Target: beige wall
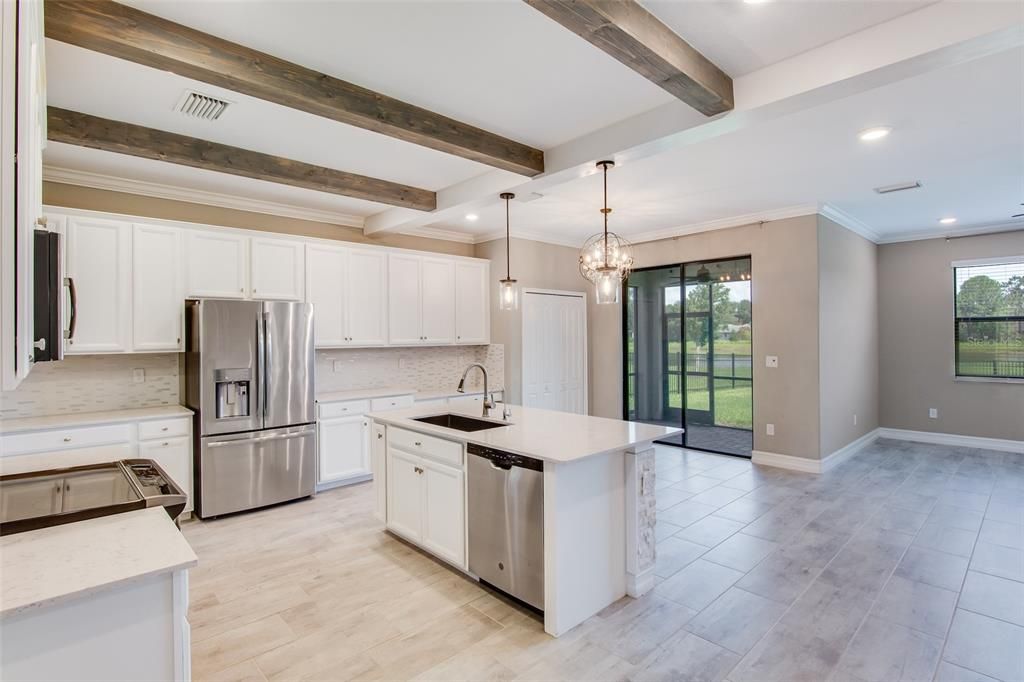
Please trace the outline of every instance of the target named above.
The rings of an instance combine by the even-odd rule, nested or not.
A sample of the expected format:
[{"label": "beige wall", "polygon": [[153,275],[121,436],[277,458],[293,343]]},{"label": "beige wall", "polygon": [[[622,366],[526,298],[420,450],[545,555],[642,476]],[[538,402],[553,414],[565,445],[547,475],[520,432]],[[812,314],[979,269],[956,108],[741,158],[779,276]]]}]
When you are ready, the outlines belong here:
[{"label": "beige wall", "polygon": [[49,205],[211,225],[231,227],[404,248],[466,256],[473,256],[473,245],[464,243],[396,234],[384,234],[380,236],[364,236],[360,229],[324,223],[158,198],[50,182],[43,182],[43,203]]},{"label": "beige wall", "polygon": [[[883,427],[1007,439],[1024,440],[1024,384],[954,381],[954,306],[952,260],[1024,255],[1024,232],[1007,233],[949,240],[937,239],[890,244],[879,247],[880,401],[880,420]],[[928,408],[938,408],[939,419],[928,419]]]},{"label": "beige wall", "polygon": [[[819,457],[818,253],[816,216],[809,216],[706,232],[635,245],[636,266],[643,267],[716,258],[750,255],[752,259],[754,450],[811,458]],[[597,415],[622,418],[621,333],[621,308],[617,306],[592,306],[597,309],[591,316],[591,412]],[[764,368],[765,355],[778,355],[779,369]],[[766,423],[775,424],[775,436],[766,436]]]},{"label": "beige wall", "polygon": [[[594,306],[588,283],[578,274],[578,251],[572,248],[522,239],[512,239],[511,276],[517,280],[520,287],[568,291],[579,291],[588,293],[588,326],[593,324]],[[491,343],[504,345],[505,371],[505,386],[510,404],[521,404],[522,396],[521,376],[522,368],[522,311],[509,312],[498,310],[497,283],[506,273],[506,241],[502,239],[477,244],[474,256],[491,260]],[[591,405],[593,398],[593,376],[589,380]],[[592,345],[588,350],[588,358],[594,358]],[[592,342],[595,336],[588,331],[588,339]],[[592,360],[589,367],[595,366]]]},{"label": "beige wall", "polygon": [[878,427],[878,327],[877,245],[825,218],[818,215],[819,314],[820,430],[820,450],[822,459]]}]

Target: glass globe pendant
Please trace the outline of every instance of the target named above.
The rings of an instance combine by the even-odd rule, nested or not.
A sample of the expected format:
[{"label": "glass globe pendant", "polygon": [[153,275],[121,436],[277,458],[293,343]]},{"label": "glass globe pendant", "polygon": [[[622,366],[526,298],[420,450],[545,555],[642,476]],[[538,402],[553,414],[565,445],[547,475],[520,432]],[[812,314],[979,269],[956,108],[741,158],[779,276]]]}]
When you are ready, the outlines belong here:
[{"label": "glass globe pendant", "polygon": [[516,196],[512,193],[505,192],[499,195],[506,203],[506,262],[507,266],[506,277],[499,281],[499,310],[506,311],[514,311],[518,309],[519,301],[519,294],[517,280],[510,278],[510,246],[509,219],[509,208],[510,200]]},{"label": "glass globe pendant", "polygon": [[595,285],[597,304],[619,304],[622,283],[628,276],[633,264],[632,247],[626,240],[614,233],[608,231],[608,216],[612,210],[607,204],[607,169],[614,166],[614,161],[602,161],[597,164],[604,171],[604,208],[600,209],[604,219],[604,230],[588,239],[582,248],[579,259],[580,274]]}]

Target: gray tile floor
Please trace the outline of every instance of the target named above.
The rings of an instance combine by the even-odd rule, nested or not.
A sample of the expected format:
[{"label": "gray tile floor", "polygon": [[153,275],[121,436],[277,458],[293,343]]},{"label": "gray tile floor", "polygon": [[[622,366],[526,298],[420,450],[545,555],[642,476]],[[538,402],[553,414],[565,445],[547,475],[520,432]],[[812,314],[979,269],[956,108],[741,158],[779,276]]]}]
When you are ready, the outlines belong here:
[{"label": "gray tile floor", "polygon": [[[652,598],[680,607],[665,613],[678,627],[660,627],[665,640],[655,643],[672,665],[666,674],[673,679],[748,681],[828,680],[856,682],[1001,680],[1008,682],[1024,681],[1024,455],[887,440],[881,440],[820,477],[753,465],[749,461],[664,446],[657,447],[658,527],[657,585]],[[646,671],[658,669],[653,658]]]}]

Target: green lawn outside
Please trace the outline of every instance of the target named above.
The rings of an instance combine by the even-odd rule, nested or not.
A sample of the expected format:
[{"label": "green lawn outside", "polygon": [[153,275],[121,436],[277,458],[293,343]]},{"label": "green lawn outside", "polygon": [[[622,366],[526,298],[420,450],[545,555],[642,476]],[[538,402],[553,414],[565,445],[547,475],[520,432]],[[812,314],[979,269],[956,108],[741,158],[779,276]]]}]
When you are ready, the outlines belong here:
[{"label": "green lawn outside", "polygon": [[[752,428],[752,388],[750,382],[736,382],[736,388],[732,387],[732,380],[716,380],[714,393],[715,401],[714,423],[717,425],[748,429]],[[702,381],[698,387],[691,381],[690,389],[687,393],[689,409],[708,410],[708,393]],[[683,406],[683,398],[677,376],[669,376],[669,406],[680,410]]]},{"label": "green lawn outside", "polygon": [[1024,377],[1024,344],[1018,343],[972,342],[961,342],[959,346],[959,353],[957,373],[962,375],[980,376]]}]

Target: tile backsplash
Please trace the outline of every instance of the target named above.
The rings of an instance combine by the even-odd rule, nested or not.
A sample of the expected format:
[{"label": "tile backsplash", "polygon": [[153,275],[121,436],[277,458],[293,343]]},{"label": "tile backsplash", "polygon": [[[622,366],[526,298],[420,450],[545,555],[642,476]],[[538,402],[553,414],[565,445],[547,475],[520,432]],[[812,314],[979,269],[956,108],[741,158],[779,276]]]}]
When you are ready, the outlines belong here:
[{"label": "tile backsplash", "polygon": [[[179,404],[179,354],[144,354],[69,356],[62,362],[42,363],[34,367],[26,380],[14,391],[0,392],[0,418],[28,417]],[[491,386],[496,390],[504,388],[504,347],[498,343],[487,346],[320,350],[316,352],[316,379],[318,392],[339,391],[380,387],[409,387],[424,392],[454,390],[465,366],[476,361],[487,366]],[[467,384],[473,388],[482,388],[480,372],[474,372]],[[144,382],[133,382],[133,372],[136,368],[144,371]]]},{"label": "tile backsplash", "polygon": [[[487,368],[490,386],[494,391],[504,388],[504,345],[492,344],[488,346],[455,346],[424,348],[350,349],[318,350],[316,354],[316,379],[318,392],[355,390],[379,387],[410,387],[422,392],[454,391],[466,366],[472,363],[481,363]],[[467,388],[482,389],[482,375],[475,370],[467,381]]]},{"label": "tile backsplash", "polygon": [[[15,391],[0,392],[0,418],[39,416],[179,404],[179,372],[178,355],[171,353],[150,354],[67,356],[64,361],[38,364]],[[133,383],[133,372],[136,368],[144,371],[144,382]]]}]

